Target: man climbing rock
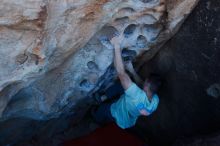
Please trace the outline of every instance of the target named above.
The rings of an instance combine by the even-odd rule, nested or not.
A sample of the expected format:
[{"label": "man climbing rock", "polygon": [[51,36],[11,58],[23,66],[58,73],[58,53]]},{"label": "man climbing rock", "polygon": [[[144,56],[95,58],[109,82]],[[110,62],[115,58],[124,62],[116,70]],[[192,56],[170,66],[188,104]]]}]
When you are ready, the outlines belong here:
[{"label": "man climbing rock", "polygon": [[[113,86],[108,89],[106,93],[107,98],[110,98],[118,94],[121,94],[119,99],[110,103],[102,103],[97,109],[93,111],[93,116],[96,122],[103,124],[103,123],[114,122],[120,127],[124,129],[134,126],[138,117],[142,115],[144,116],[148,116],[154,112],[158,108],[159,98],[156,93],[160,85],[160,79],[156,76],[151,76],[142,83],[141,79],[137,75],[134,70],[131,62],[127,64],[127,68],[134,76],[136,83],[134,83],[126,72],[125,69],[122,58],[120,44],[123,38],[122,33],[120,36],[114,37],[110,40],[114,48],[115,57],[114,58],[114,64],[120,83]],[[142,84],[143,89],[139,88],[137,84]],[[99,97],[101,101],[103,97]]]}]

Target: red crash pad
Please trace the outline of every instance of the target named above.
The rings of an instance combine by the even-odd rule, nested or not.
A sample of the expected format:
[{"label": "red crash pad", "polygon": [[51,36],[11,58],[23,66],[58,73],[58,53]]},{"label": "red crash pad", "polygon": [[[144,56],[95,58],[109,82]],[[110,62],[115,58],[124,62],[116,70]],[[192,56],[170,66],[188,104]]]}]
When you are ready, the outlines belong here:
[{"label": "red crash pad", "polygon": [[76,139],[65,142],[64,146],[143,146],[144,144],[142,141],[135,136],[131,134],[120,128],[114,124],[110,124],[106,126],[101,128],[99,128],[97,129],[89,135]]}]

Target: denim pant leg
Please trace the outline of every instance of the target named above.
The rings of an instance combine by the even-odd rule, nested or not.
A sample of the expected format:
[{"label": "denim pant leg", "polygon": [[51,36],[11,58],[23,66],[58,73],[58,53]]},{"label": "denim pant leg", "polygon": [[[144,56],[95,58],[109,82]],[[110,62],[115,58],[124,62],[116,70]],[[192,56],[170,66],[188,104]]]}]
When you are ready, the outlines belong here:
[{"label": "denim pant leg", "polygon": [[120,82],[121,81],[117,81],[105,91],[105,93],[108,98],[109,99],[117,97],[120,97],[123,93],[124,95],[124,90]]},{"label": "denim pant leg", "polygon": [[93,117],[95,120],[97,122],[101,124],[106,124],[114,121],[114,119],[111,114],[110,107],[111,109],[111,104],[113,103],[105,103],[101,104],[95,112],[94,111]]}]

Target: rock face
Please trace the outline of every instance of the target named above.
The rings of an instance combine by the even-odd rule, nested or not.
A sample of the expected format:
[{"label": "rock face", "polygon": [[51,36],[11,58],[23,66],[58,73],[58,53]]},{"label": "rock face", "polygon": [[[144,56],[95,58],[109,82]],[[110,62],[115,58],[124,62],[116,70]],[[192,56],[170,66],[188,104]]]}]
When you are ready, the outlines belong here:
[{"label": "rock face", "polygon": [[151,71],[162,75],[163,80],[163,84],[159,93],[160,103],[156,112],[148,117],[140,117],[135,127],[140,135],[144,136],[144,138],[148,138],[152,145],[172,145],[175,140],[175,146],[193,146],[197,145],[201,146],[205,145],[212,146],[220,145],[219,134],[220,124],[220,100],[219,95],[220,73],[220,25],[220,1],[210,0],[205,1],[200,1],[193,12],[190,15],[176,35],[165,44],[157,55],[152,60],[145,63],[140,72],[141,76],[146,76],[146,72]]},{"label": "rock face", "polygon": [[[114,70],[111,67],[113,56],[113,52],[112,47],[109,43],[109,39],[117,33],[124,33],[124,39],[122,43],[122,47],[130,50],[134,50],[137,55],[144,61],[154,55],[164,43],[174,35],[188,15],[196,5],[199,0],[98,0],[58,0],[54,1],[44,0],[24,0],[20,1],[14,0],[2,0],[0,4],[0,108],[0,116],[2,122],[15,118],[23,117],[32,120],[50,120],[70,111],[77,117],[80,115],[79,109],[71,110],[80,104],[86,106],[86,104],[78,102],[86,100],[90,104],[91,94],[97,91],[100,87],[104,88],[108,82],[115,78]],[[5,144],[10,143],[10,138],[0,138],[0,143]],[[17,136],[22,134],[13,134],[14,141],[16,141]],[[30,133],[35,133],[33,129]],[[11,129],[15,130],[18,126]],[[23,121],[20,125],[22,127]]]}]

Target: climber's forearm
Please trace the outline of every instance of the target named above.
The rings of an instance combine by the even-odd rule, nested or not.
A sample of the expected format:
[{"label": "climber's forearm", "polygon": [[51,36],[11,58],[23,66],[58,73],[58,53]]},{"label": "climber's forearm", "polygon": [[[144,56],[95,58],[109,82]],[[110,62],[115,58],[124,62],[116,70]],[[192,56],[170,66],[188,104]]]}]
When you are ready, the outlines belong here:
[{"label": "climber's forearm", "polygon": [[114,53],[115,51],[114,64],[114,65],[116,69],[118,75],[120,75],[126,73],[125,70],[121,55],[121,50],[119,46],[115,46]]},{"label": "climber's forearm", "polygon": [[130,62],[126,63],[126,67],[125,65],[126,68],[132,76],[135,81],[138,85],[142,85],[143,83],[143,81],[140,77],[136,72],[132,64],[132,62]]},{"label": "climber's forearm", "polygon": [[129,71],[132,75],[133,78],[138,85],[143,85],[143,81],[138,74],[134,71]]}]

